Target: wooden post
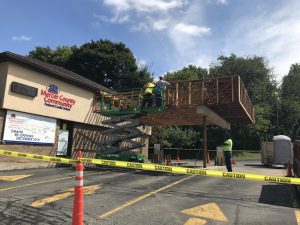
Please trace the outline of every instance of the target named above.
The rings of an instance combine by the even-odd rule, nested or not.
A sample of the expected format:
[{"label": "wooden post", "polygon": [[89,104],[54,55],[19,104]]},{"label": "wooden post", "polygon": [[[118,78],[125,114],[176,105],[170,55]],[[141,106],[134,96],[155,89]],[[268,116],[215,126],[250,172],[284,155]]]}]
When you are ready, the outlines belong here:
[{"label": "wooden post", "polygon": [[201,104],[204,104],[204,81],[202,81],[201,84]]},{"label": "wooden post", "polygon": [[207,166],[207,129],[206,120],[206,116],[203,116],[203,168],[206,168]]},{"label": "wooden post", "polygon": [[234,102],[234,86],[233,77],[231,77],[231,84],[232,94],[231,92],[232,98],[232,102]]},{"label": "wooden post", "polygon": [[219,88],[218,77],[216,80],[216,104],[220,103],[219,102]]},{"label": "wooden post", "polygon": [[192,96],[191,89],[191,82],[189,82],[188,91],[189,98],[188,99],[188,105],[191,105],[191,94]]},{"label": "wooden post", "polygon": [[179,90],[177,89],[179,89],[178,82],[176,84],[176,106],[178,106],[178,96],[179,98],[178,94]]}]

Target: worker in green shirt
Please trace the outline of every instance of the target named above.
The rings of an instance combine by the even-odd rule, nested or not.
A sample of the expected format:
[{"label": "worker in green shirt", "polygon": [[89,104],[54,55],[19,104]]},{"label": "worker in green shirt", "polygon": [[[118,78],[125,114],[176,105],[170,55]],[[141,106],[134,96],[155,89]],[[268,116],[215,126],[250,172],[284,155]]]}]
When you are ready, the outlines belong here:
[{"label": "worker in green shirt", "polygon": [[227,132],[224,136],[224,143],[223,148],[224,152],[225,160],[226,167],[228,172],[232,172],[232,167],[231,163],[232,151],[233,141],[232,143],[231,135],[228,133]]}]

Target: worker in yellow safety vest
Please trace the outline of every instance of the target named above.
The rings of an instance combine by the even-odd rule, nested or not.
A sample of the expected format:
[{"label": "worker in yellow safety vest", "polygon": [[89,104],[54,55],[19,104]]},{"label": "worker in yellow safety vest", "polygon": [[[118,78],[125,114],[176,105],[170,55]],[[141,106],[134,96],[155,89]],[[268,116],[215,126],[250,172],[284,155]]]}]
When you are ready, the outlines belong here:
[{"label": "worker in yellow safety vest", "polygon": [[231,158],[232,156],[232,149],[233,143],[231,137],[229,133],[226,133],[224,136],[224,143],[223,147],[225,160],[226,167],[228,172],[232,172]]},{"label": "worker in yellow safety vest", "polygon": [[156,82],[152,81],[154,82],[150,82],[144,85],[144,89],[145,89],[143,96],[142,104],[141,108],[144,109],[147,104],[147,107],[152,107],[153,97],[153,89],[155,85]]}]

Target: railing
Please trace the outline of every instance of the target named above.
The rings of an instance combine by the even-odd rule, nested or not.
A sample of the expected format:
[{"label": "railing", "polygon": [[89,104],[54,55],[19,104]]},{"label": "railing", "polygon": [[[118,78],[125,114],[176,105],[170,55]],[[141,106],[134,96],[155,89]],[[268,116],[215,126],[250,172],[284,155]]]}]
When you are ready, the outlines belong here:
[{"label": "railing", "polygon": [[246,112],[250,115],[251,118],[254,118],[254,108],[251,102],[250,97],[249,97],[245,87],[244,86],[244,85],[240,79],[239,80],[239,90],[240,88],[239,92],[240,98],[239,97],[241,105],[245,108]]},{"label": "railing", "polygon": [[153,104],[150,106],[145,107],[147,108],[142,108],[142,106],[144,89],[140,88],[141,89],[120,90],[113,94],[102,94],[95,98],[94,107],[94,111],[98,112],[104,115],[123,114],[128,114],[146,112],[163,112],[165,99],[163,89],[161,95],[162,107],[155,107],[156,95],[153,95],[152,100]]},{"label": "railing", "polygon": [[254,118],[254,113],[252,104],[247,92],[239,76],[232,76],[228,77],[223,77],[207,78],[199,80],[170,81],[171,85],[167,87],[166,91],[163,95],[162,101],[163,103],[161,108],[154,107],[156,99],[154,94],[152,100],[154,105],[142,110],[143,95],[144,91],[142,88],[138,89],[124,90],[119,91],[114,94],[103,94],[96,99],[94,105],[96,111],[104,115],[121,114],[126,114],[146,112],[150,113],[153,112],[164,112],[165,108],[176,107],[181,108],[192,107],[204,104],[213,107],[220,107],[238,106],[243,108],[252,121]]},{"label": "railing", "polygon": [[231,77],[224,77],[185,81],[171,81],[172,87],[167,89],[166,94],[166,106],[177,106],[182,107],[193,106],[203,104],[212,105],[225,104],[229,104],[234,102],[238,102],[238,76]]}]

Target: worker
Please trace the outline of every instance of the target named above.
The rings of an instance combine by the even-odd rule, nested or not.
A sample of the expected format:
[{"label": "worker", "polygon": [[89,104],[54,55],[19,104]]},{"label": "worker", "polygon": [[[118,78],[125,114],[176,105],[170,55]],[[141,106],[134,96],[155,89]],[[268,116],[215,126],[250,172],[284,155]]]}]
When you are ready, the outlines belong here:
[{"label": "worker", "polygon": [[147,107],[152,107],[153,97],[153,89],[155,85],[156,82],[154,81],[150,82],[148,82],[148,83],[144,85],[144,89],[145,89],[143,96],[142,104],[141,108],[144,109],[146,105],[147,104],[148,104]]},{"label": "worker", "polygon": [[161,108],[162,106],[163,98],[165,94],[166,87],[172,85],[166,81],[165,81],[163,76],[159,76],[159,81],[157,81],[154,88],[154,92],[156,99],[156,107]]},{"label": "worker", "polygon": [[233,144],[230,133],[225,133],[224,138],[224,143],[223,148],[224,152],[225,160],[226,167],[228,172],[232,172],[231,158],[232,154],[232,148]]}]

